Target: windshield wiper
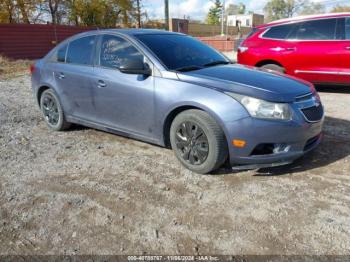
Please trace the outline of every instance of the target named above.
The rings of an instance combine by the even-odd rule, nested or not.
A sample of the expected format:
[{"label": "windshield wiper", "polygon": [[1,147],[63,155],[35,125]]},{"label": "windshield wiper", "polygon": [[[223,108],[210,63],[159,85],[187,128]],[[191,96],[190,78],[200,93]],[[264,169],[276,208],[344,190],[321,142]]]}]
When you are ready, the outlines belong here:
[{"label": "windshield wiper", "polygon": [[203,67],[195,65],[190,65],[192,66],[186,66],[178,68],[175,69],[175,71],[185,72],[197,70],[202,69]]},{"label": "windshield wiper", "polygon": [[230,64],[230,63],[229,61],[219,60],[220,61],[215,61],[205,64],[204,63],[204,67],[208,67],[218,65],[223,64],[227,65],[225,64]]}]

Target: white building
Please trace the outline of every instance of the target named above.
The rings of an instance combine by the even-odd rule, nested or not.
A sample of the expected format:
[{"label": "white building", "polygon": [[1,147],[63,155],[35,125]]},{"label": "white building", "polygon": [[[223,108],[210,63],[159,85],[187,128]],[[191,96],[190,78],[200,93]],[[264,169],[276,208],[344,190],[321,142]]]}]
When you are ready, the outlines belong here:
[{"label": "white building", "polygon": [[242,27],[252,27],[257,26],[264,23],[264,15],[256,14],[252,13],[254,14],[250,14],[242,15],[243,14],[235,15],[231,15],[227,16],[227,26],[236,26],[240,25]]}]

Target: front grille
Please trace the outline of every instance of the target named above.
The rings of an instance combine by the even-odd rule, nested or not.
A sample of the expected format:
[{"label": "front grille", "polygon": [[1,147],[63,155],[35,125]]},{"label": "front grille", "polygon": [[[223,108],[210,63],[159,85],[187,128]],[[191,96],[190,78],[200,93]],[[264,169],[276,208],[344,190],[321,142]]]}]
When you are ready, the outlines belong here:
[{"label": "front grille", "polygon": [[324,113],[322,105],[317,105],[319,106],[314,106],[307,108],[301,109],[301,110],[305,117],[307,121],[312,122],[316,122],[321,120],[323,116]]}]

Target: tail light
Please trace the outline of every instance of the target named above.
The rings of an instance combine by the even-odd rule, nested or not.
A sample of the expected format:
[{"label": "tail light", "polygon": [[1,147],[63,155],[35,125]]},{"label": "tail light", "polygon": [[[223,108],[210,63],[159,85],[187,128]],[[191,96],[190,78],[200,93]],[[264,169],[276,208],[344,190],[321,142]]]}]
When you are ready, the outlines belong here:
[{"label": "tail light", "polygon": [[247,51],[248,51],[249,47],[251,44],[252,43],[247,44],[247,41],[251,38],[255,36],[257,32],[261,31],[260,30],[259,28],[253,28],[250,32],[246,37],[242,39],[239,45],[238,50],[239,53],[243,53]]},{"label": "tail light", "polygon": [[30,67],[30,73],[33,74],[34,73],[36,69],[34,64],[31,64]]},{"label": "tail light", "polygon": [[249,48],[244,46],[239,46],[238,49],[239,52],[242,53],[246,52]]}]

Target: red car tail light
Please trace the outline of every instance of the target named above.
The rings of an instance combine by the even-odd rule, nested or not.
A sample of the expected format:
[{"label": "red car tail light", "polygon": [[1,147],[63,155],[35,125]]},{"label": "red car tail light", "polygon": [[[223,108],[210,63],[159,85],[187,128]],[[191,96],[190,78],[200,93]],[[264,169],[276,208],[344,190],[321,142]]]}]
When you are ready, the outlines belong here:
[{"label": "red car tail light", "polygon": [[34,73],[36,69],[34,64],[31,64],[30,67],[30,73],[33,74]]}]

